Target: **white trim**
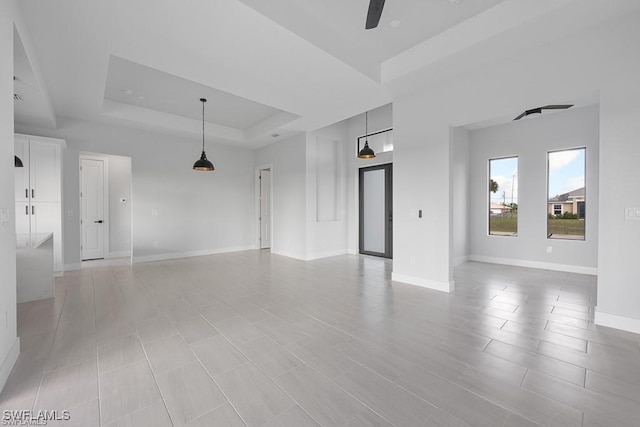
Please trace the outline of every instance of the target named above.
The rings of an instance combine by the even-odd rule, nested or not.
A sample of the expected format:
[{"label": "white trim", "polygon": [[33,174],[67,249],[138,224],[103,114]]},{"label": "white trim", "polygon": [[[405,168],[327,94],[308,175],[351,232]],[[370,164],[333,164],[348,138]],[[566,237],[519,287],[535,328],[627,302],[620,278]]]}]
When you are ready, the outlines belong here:
[{"label": "white trim", "polygon": [[117,258],[129,257],[131,256],[131,252],[132,251],[129,250],[125,251],[120,251],[110,252],[106,254],[104,258],[106,259]]},{"label": "white trim", "polygon": [[64,267],[64,271],[71,271],[80,270],[82,266],[81,263],[76,263],[72,264],[65,264]]},{"label": "white trim", "polygon": [[638,319],[622,316],[606,313],[599,311],[596,306],[594,324],[603,326],[622,330],[638,334],[640,334],[640,319]]},{"label": "white trim", "polygon": [[296,252],[282,251],[275,249],[272,247],[271,249],[271,253],[296,259],[304,261],[306,261],[306,255],[297,253]]},{"label": "white trim", "polygon": [[470,256],[466,255],[465,256],[461,256],[454,259],[453,262],[453,267],[458,266],[467,262],[470,260]]},{"label": "white trim", "polygon": [[345,249],[341,249],[343,250],[338,250],[319,252],[308,254],[305,258],[307,261],[325,258],[343,255],[347,254],[349,252]]},{"label": "white trim", "polygon": [[218,254],[224,253],[244,251],[249,250],[253,250],[254,246],[239,246],[237,247],[232,247],[216,249],[193,251],[170,253],[142,256],[133,256],[133,263],[140,263],[185,258],[199,256]]},{"label": "white trim", "polygon": [[19,356],[20,352],[20,338],[17,336],[7,355],[4,360],[0,366],[0,392],[1,392]]},{"label": "white trim", "polygon": [[54,277],[56,278],[63,277],[64,273],[64,271],[54,271]]},{"label": "white trim", "polygon": [[400,274],[392,272],[392,281],[394,281],[408,284],[426,288],[440,291],[449,293],[454,291],[455,286],[455,282],[452,280],[448,282],[443,282],[422,278]]},{"label": "white trim", "polygon": [[499,264],[522,267],[566,272],[593,275],[598,275],[598,269],[595,267],[591,267],[571,265],[535,261],[505,258],[493,257],[476,255],[469,255],[469,261],[483,262],[488,263]]}]

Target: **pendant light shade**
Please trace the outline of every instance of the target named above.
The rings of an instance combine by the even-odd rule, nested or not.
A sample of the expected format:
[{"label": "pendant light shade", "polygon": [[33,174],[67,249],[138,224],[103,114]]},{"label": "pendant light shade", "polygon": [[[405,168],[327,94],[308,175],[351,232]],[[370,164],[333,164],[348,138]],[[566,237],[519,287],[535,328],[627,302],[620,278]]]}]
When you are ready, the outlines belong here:
[{"label": "pendant light shade", "polygon": [[14,155],[14,167],[18,167],[20,168],[24,167],[23,163],[20,158]]},{"label": "pendant light shade", "polygon": [[358,154],[358,158],[365,159],[375,158],[375,152],[369,147],[368,142],[368,112],[365,112],[365,143],[364,147],[360,150]]},{"label": "pendant light shade", "polygon": [[205,103],[208,101],[204,98],[199,99],[202,103],[202,150],[201,157],[193,164],[193,169],[197,171],[212,171],[215,169],[211,161],[207,159],[205,151],[205,128],[204,113]]}]

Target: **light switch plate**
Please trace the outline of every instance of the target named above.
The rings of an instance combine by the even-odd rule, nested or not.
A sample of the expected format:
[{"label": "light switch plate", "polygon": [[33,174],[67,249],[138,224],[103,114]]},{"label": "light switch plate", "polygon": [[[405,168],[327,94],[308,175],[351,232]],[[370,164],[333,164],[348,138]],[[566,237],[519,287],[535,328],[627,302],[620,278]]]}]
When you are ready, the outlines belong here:
[{"label": "light switch plate", "polygon": [[9,210],[7,209],[0,209],[0,226],[4,227],[9,225]]},{"label": "light switch plate", "polygon": [[625,208],[625,220],[640,220],[640,208]]}]

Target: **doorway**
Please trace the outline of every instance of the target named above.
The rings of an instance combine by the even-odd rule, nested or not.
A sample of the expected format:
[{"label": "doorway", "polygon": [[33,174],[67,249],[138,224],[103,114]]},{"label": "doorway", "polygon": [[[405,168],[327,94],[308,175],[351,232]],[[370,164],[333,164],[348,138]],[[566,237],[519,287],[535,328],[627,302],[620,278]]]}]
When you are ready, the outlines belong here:
[{"label": "doorway", "polygon": [[91,153],[80,153],[80,233],[81,239],[80,255],[84,266],[91,260],[104,260],[109,259],[113,262],[121,262],[130,263],[132,254],[132,212],[131,207],[132,185],[132,164],[131,157]]},{"label": "doorway", "polygon": [[108,233],[105,233],[105,225],[109,209],[108,192],[108,180],[105,180],[105,165],[108,171],[108,159],[96,156],[82,155],[80,159],[80,177],[81,257],[81,261],[100,259],[104,259],[105,249],[108,244]]},{"label": "doorway", "polygon": [[263,249],[270,249],[272,246],[273,226],[272,213],[273,209],[272,202],[272,165],[269,164],[260,166],[256,168],[256,202],[257,226],[257,242],[256,247]]},{"label": "doorway", "polygon": [[361,254],[392,258],[392,164],[388,163],[359,169],[359,246]]}]

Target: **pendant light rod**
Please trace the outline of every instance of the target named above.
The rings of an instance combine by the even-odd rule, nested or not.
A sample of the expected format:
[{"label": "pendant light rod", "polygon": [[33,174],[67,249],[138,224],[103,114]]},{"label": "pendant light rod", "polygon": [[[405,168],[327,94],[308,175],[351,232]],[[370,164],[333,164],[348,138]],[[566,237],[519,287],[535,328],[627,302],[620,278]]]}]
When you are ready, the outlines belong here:
[{"label": "pendant light rod", "polygon": [[204,98],[199,98],[202,103],[202,150],[204,153],[205,149],[205,115],[204,117],[205,111],[205,103],[208,101]]}]

